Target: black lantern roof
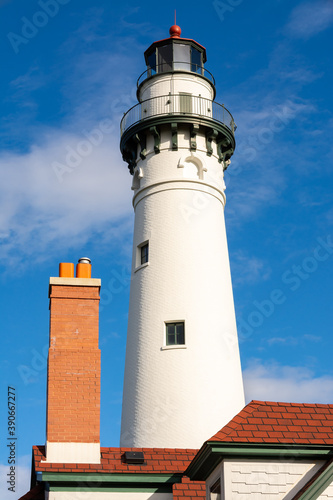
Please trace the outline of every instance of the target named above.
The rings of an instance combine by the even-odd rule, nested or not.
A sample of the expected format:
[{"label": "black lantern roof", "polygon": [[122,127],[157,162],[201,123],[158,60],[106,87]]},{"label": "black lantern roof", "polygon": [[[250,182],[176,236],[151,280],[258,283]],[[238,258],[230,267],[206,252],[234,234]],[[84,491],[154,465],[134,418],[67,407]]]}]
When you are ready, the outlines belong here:
[{"label": "black lantern roof", "polygon": [[[139,76],[137,84],[138,88],[138,92],[141,85],[146,79],[158,74],[179,71],[195,73],[208,79],[213,86],[215,95],[215,81],[213,76],[204,66],[206,59],[206,49],[194,40],[180,37],[181,31],[180,26],[174,25],[170,28],[170,37],[154,42],[144,53],[147,69]],[[140,100],[138,93],[138,99]]]},{"label": "black lantern roof", "polygon": [[205,47],[204,47],[193,39],[183,38],[180,37],[181,32],[181,28],[177,25],[173,25],[169,30],[170,36],[169,38],[163,39],[155,42],[151,44],[144,54],[146,63],[149,66],[149,62],[148,58],[155,52],[156,52],[156,48],[163,47],[163,46],[179,44],[180,45],[187,45],[193,48],[202,54],[202,64],[204,64],[207,60]]}]

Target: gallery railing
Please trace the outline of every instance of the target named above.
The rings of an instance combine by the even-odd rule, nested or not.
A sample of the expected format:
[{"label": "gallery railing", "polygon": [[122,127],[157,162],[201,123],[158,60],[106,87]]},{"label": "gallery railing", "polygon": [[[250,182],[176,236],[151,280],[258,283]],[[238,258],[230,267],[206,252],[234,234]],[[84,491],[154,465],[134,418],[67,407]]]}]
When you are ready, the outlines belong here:
[{"label": "gallery railing", "polygon": [[128,110],[124,115],[121,121],[121,136],[132,126],[149,119],[160,116],[184,116],[209,119],[224,125],[234,134],[236,127],[231,113],[222,105],[214,101],[199,96],[195,96],[188,94],[172,94],[159,96],[142,101]]},{"label": "gallery railing", "polygon": [[215,86],[215,80],[213,75],[203,66],[198,65],[191,62],[183,62],[174,61],[170,62],[164,62],[158,65],[154,65],[153,67],[150,67],[142,73],[139,77],[137,81],[138,88],[144,80],[158,74],[180,71],[185,72],[195,73],[204,77],[207,79]]}]

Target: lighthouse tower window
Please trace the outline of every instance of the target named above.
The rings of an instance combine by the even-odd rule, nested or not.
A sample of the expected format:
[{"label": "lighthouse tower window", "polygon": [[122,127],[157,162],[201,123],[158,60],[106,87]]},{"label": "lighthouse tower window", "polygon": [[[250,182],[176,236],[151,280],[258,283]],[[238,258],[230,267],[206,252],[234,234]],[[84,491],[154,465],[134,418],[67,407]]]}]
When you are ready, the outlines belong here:
[{"label": "lighthouse tower window", "polygon": [[140,263],[141,265],[147,263],[148,261],[149,254],[149,250],[148,243],[142,245],[140,249],[141,255],[141,261]]},{"label": "lighthouse tower window", "polygon": [[134,272],[136,272],[145,267],[149,265],[149,241],[146,241],[138,245],[136,249],[135,266]]},{"label": "lighthouse tower window", "polygon": [[166,323],[166,344],[167,346],[174,345],[185,345],[185,341],[184,322],[178,322],[174,323]]}]

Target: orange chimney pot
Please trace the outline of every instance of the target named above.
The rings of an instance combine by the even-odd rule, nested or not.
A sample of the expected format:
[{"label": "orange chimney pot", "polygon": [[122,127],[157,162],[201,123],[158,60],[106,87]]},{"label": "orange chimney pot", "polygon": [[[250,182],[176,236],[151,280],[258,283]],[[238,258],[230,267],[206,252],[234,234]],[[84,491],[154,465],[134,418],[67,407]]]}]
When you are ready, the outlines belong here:
[{"label": "orange chimney pot", "polygon": [[79,278],[91,278],[91,261],[89,258],[85,257],[84,258],[80,258],[76,267],[76,277]]},{"label": "orange chimney pot", "polygon": [[74,263],[73,263],[61,262],[63,263],[59,263],[59,277],[67,277],[71,278],[74,277]]}]

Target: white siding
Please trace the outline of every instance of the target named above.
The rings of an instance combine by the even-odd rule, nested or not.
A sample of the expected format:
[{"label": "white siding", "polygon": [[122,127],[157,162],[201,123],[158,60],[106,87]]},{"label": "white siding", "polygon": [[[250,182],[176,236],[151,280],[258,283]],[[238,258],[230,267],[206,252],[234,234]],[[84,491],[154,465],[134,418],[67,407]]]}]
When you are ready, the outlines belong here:
[{"label": "white siding", "polygon": [[323,465],[322,461],[318,462],[283,460],[269,460],[265,461],[249,460],[236,461],[226,460],[211,475],[206,482],[208,492],[210,487],[219,475],[222,479],[222,500],[261,500],[264,498],[268,500],[291,500],[294,496],[310,479],[319,469]]},{"label": "white siding", "polygon": [[333,481],[324,491],[318,498],[318,500],[324,500],[333,499]]}]

